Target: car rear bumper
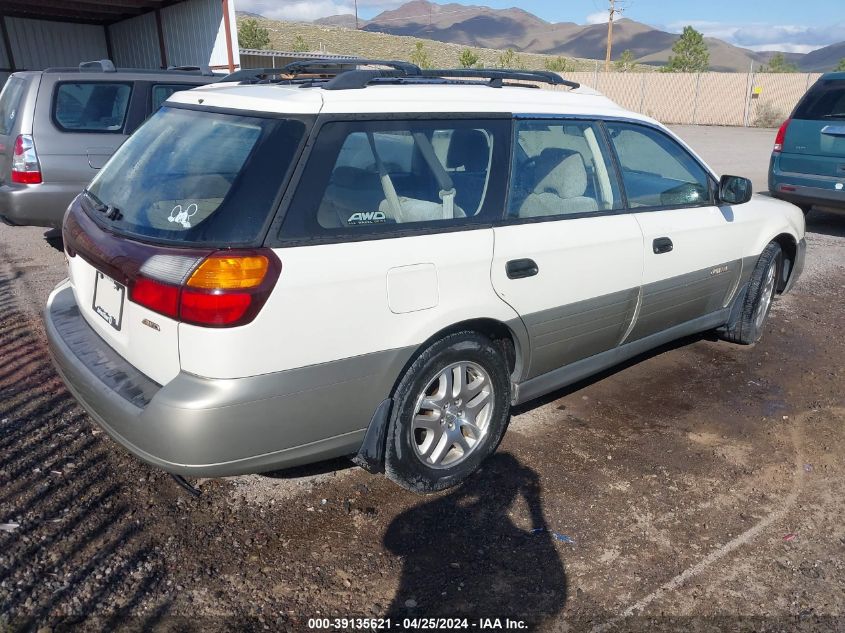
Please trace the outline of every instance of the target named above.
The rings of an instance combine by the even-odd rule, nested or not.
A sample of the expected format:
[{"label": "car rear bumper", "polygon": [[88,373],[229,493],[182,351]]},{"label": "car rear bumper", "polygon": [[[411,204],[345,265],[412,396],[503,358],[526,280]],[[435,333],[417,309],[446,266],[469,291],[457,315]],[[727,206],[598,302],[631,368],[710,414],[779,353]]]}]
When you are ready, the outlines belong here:
[{"label": "car rear bumper", "polygon": [[43,316],[51,355],[64,382],[86,411],[110,436],[142,460],[173,473],[191,476],[218,477],[275,470],[356,453],[361,445],[368,423],[380,403],[389,395],[390,386],[378,376],[400,362],[404,365],[403,354],[393,353],[388,357],[349,359],[323,365],[240,379],[208,379],[182,373],[164,387],[156,384],[125,361],[94,332],[81,315],[67,281],[53,290]]},{"label": "car rear bumper", "polygon": [[[779,170],[776,158],[772,163],[769,176],[769,186],[771,194],[775,197],[800,206],[812,205],[845,209],[845,175],[841,178],[786,172]],[[837,185],[842,185],[842,189],[836,189]]]},{"label": "car rear bumper", "polygon": [[61,228],[63,216],[69,204],[84,189],[85,183],[48,183],[31,185],[7,183],[0,186],[0,217],[8,223],[17,226],[41,226],[55,228]]}]

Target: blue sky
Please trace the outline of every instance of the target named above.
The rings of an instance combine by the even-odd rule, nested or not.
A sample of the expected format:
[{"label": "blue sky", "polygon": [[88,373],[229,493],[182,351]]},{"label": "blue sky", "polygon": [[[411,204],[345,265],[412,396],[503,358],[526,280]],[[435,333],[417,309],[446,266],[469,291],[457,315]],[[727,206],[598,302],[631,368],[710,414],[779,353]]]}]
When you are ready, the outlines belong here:
[{"label": "blue sky", "polygon": [[[839,0],[617,0],[624,8],[624,16],[666,30],[678,32],[687,24],[691,24],[708,35],[720,38],[738,45],[759,50],[780,50],[803,52],[845,40],[845,8]],[[524,0],[518,3],[511,0],[454,0],[461,4],[475,4],[501,8],[517,6],[551,22],[597,23],[606,21],[607,0]],[[308,20],[339,13],[352,13],[354,0],[235,0],[237,10],[255,12],[275,19]],[[400,6],[404,0],[358,0],[359,14],[365,18],[370,18],[382,11]]]}]

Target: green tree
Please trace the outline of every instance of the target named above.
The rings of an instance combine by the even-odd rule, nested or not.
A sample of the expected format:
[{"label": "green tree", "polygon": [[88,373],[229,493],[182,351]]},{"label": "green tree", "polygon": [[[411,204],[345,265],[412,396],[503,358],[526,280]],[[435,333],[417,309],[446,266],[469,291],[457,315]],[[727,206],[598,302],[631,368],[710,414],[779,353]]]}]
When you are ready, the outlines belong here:
[{"label": "green tree", "polygon": [[240,48],[255,49],[265,49],[269,47],[270,41],[270,34],[268,29],[262,27],[256,19],[250,18],[245,18],[238,23],[238,39]]},{"label": "green tree", "polygon": [[524,70],[526,66],[520,56],[516,54],[514,50],[509,48],[506,51],[499,55],[498,66],[503,69],[513,69]]},{"label": "green tree", "polygon": [[471,49],[466,48],[460,53],[459,60],[460,66],[464,68],[471,68],[477,65],[479,61],[478,55],[474,53]]},{"label": "green tree", "polygon": [[661,69],[664,72],[687,72],[691,73],[704,72],[708,69],[710,57],[709,51],[702,34],[691,26],[686,26],[677,42],[673,45],[672,50],[674,54],[669,57],[668,64]]},{"label": "green tree", "polygon": [[425,69],[432,68],[432,63],[426,51],[422,42],[416,42],[415,47],[410,56],[410,61],[420,67]]},{"label": "green tree", "polygon": [[835,67],[835,71],[840,72],[845,72],[845,58],[844,58],[839,61],[839,62],[836,68]]},{"label": "green tree", "polygon": [[779,51],[770,59],[768,64],[763,66],[762,72],[775,73],[794,73],[799,71],[798,67],[793,63],[787,61],[785,55]]},{"label": "green tree", "polygon": [[618,72],[629,72],[635,70],[637,66],[633,52],[627,48],[614,63],[615,70]]},{"label": "green tree", "polygon": [[295,52],[307,52],[311,49],[305,40],[302,35],[297,35],[294,40],[292,51]]},{"label": "green tree", "polygon": [[558,56],[555,58],[546,59],[544,63],[546,70],[561,73],[574,71],[574,64],[573,64],[563,56]]}]

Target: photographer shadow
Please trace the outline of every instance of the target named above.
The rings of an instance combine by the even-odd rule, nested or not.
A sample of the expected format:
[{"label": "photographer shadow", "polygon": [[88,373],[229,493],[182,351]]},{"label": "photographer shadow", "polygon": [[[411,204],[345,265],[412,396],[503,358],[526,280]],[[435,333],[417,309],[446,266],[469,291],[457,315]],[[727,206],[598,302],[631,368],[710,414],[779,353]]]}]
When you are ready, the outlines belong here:
[{"label": "photographer shadow", "polygon": [[[483,618],[521,619],[531,627],[563,610],[567,596],[566,573],[542,509],[538,474],[507,453],[497,453],[490,457],[479,472],[456,490],[403,512],[388,527],[384,539],[385,547],[404,561],[399,587],[387,614],[396,622],[409,617]],[[524,502],[527,509],[526,527],[519,527],[509,514],[521,514],[518,504]]]}]

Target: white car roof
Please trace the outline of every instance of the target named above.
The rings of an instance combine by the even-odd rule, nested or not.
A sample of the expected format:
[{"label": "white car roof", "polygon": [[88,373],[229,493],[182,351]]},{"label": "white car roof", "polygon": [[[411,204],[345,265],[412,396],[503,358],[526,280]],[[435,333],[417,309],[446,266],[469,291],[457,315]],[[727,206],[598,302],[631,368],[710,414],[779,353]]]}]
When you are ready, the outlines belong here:
[{"label": "white car roof", "polygon": [[647,121],[651,119],[624,109],[603,95],[590,88],[552,90],[510,86],[495,88],[483,85],[451,84],[372,85],[362,89],[326,90],[319,87],[304,87],[287,85],[218,83],[175,94],[168,99],[168,103],[198,105],[261,112],[299,114],[421,113],[499,113],[580,115],[622,117]]}]

